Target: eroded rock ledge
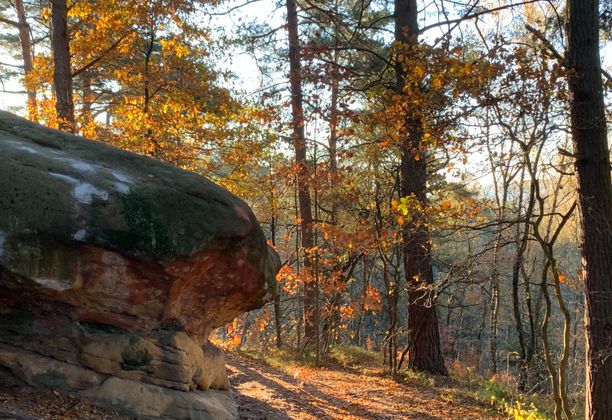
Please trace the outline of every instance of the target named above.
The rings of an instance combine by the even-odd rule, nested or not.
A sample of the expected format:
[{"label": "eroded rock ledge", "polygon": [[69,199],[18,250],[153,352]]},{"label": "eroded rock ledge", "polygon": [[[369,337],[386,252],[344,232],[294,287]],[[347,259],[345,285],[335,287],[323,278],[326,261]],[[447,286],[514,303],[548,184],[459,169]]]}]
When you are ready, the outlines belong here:
[{"label": "eroded rock ledge", "polygon": [[211,331],[241,313],[261,306],[270,296],[279,263],[278,255],[268,247],[262,231],[248,205],[224,189],[198,175],[97,142],[46,128],[0,111],[0,334],[0,365],[30,385],[58,387],[94,399],[125,414],[144,417],[189,418],[231,418],[236,414],[228,392],[207,390],[229,388],[222,353],[207,341]]}]

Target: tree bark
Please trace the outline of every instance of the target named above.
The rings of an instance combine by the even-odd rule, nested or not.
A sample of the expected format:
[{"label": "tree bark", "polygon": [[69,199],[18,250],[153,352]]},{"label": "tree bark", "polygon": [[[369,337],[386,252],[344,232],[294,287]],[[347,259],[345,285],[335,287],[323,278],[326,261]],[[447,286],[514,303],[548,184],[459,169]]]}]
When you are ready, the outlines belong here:
[{"label": "tree bark", "polygon": [[[406,224],[403,230],[403,255],[406,280],[408,287],[408,323],[409,335],[408,368],[439,374],[447,374],[441,352],[435,296],[431,286],[433,282],[433,274],[431,262],[431,248],[429,231],[423,220],[418,220],[418,214],[413,223]],[[404,122],[401,146],[401,172],[402,196],[413,196],[422,203],[426,203],[426,189],[427,173],[425,149],[422,143],[423,125],[421,119],[414,115],[409,115]],[[395,39],[398,44],[409,47],[415,47],[418,43],[418,12],[416,0],[395,0]],[[399,96],[405,95],[407,69],[397,60],[396,64],[397,90]]]},{"label": "tree bark", "polygon": [[[339,80],[338,67],[339,63],[338,40],[338,33],[337,28],[334,24],[334,49],[332,57],[331,70],[331,97],[329,127],[330,132],[329,143],[329,176],[330,186],[335,186],[338,181],[337,150],[338,133],[339,111],[338,107],[339,97]],[[338,221],[338,215],[339,199],[337,191],[332,191],[331,216],[331,224],[336,225]],[[338,10],[338,1],[336,1],[334,12],[337,16]]]},{"label": "tree bark", "polygon": [[569,0],[569,37],[567,61],[574,74],[570,76],[572,134],[576,158],[575,166],[578,183],[583,235],[581,246],[582,258],[582,270],[585,283],[586,379],[586,419],[612,419],[612,331],[612,192],[609,155],[599,52],[598,12],[599,0]]},{"label": "tree bark", "polygon": [[56,98],[56,109],[59,128],[63,130],[73,132],[75,128],[74,108],[69,45],[69,40],[67,24],[67,7],[66,0],[51,0],[52,24],[52,42],[54,65],[54,87]]},{"label": "tree bark", "polygon": [[[490,338],[489,343],[491,367],[491,374],[497,374],[497,343],[498,329],[499,307],[500,300],[499,281],[499,275],[495,266],[497,264],[496,257],[494,257],[494,267],[493,272],[491,275],[491,290],[490,313]],[[496,250],[493,252],[497,255],[498,251]]]},{"label": "tree bark", "polygon": [[150,104],[152,99],[153,94],[151,92],[151,64],[156,38],[156,31],[154,27],[151,27],[149,33],[147,46],[144,52],[143,85],[143,108],[142,110],[146,120],[146,128],[143,136],[146,149],[148,155],[156,159],[162,159],[162,150],[157,140],[153,137],[153,133],[149,119]]},{"label": "tree bark", "polygon": [[81,132],[84,136],[83,129],[88,127],[93,121],[92,109],[94,98],[94,94],[92,90],[92,78],[90,73],[87,71],[81,74],[81,84],[82,104],[80,116],[81,124]]},{"label": "tree bark", "polygon": [[381,257],[383,268],[383,276],[385,284],[388,308],[389,324],[385,337],[388,346],[389,360],[389,365],[393,378],[397,378],[398,366],[397,352],[398,350],[398,339],[397,339],[399,323],[398,309],[399,291],[399,286],[395,280],[391,275],[387,261],[386,256]]},{"label": "tree bark", "polygon": [[[275,319],[276,337],[276,346],[279,350],[282,346],[282,319],[281,298],[282,290],[281,285],[275,282],[275,287],[274,300],[273,302]],[[271,191],[271,202],[273,206],[273,212],[270,223],[270,235],[272,247],[276,248],[276,234],[277,220],[274,202],[274,193]],[[270,162],[270,170],[272,169],[272,165]]]},{"label": "tree bark", "polygon": [[24,69],[24,84],[26,89],[28,100],[27,104],[28,118],[33,121],[37,121],[37,106],[36,89],[29,77],[33,70],[33,63],[32,46],[30,38],[30,27],[27,22],[24,7],[23,0],[15,0],[15,8],[18,19],[18,24],[19,36],[23,59]]},{"label": "tree bark", "polygon": [[[520,306],[519,288],[520,276],[524,263],[524,258],[529,239],[530,226],[530,222],[533,213],[534,197],[533,188],[531,188],[526,209],[524,215],[525,223],[517,222],[515,238],[516,252],[512,269],[512,285],[513,311],[520,350],[520,369],[518,379],[518,386],[521,391],[528,391],[528,375],[529,371],[528,360],[528,352]],[[518,212],[517,219],[520,220],[523,215],[523,201],[525,181],[525,167],[522,167],[519,185]],[[530,307],[530,302],[528,299],[527,303],[529,315],[531,318]],[[528,290],[529,286],[527,283],[526,287]],[[528,298],[531,293],[527,293]]]},{"label": "tree bark", "polygon": [[[290,79],[292,118],[292,136],[295,152],[296,164],[298,169],[297,176],[297,181],[301,235],[301,245],[304,250],[304,270],[310,274],[312,270],[312,258],[308,255],[314,244],[312,227],[313,221],[310,192],[309,171],[307,163],[307,150],[304,126],[302,83],[298,26],[297,6],[295,0],[286,0],[289,49]],[[313,343],[317,332],[315,326],[315,301],[316,293],[314,281],[305,281],[304,286],[304,337],[306,343]]]}]

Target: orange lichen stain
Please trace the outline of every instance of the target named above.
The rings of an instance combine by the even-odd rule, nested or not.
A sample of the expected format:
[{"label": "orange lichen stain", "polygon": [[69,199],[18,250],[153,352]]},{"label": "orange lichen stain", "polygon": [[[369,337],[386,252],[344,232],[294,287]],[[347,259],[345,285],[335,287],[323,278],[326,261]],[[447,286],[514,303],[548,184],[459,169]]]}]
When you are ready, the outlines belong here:
[{"label": "orange lichen stain", "polygon": [[178,259],[166,265],[165,270],[172,278],[172,286],[169,293],[164,312],[164,321],[182,325],[188,333],[198,336],[206,336],[208,331],[229,321],[241,312],[253,308],[258,303],[265,291],[263,284],[264,280],[259,270],[248,262],[248,248],[238,247],[231,252],[218,250],[208,250],[187,259]]}]

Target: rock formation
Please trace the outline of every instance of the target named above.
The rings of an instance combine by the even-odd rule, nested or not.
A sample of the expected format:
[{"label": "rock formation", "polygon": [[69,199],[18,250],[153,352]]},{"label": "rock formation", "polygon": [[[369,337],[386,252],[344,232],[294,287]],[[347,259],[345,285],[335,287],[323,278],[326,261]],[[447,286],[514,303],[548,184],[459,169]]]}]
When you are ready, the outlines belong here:
[{"label": "rock formation", "polygon": [[278,256],[270,249],[251,210],[244,202],[202,176],[94,141],[49,129],[0,111],[0,365],[29,385],[57,387],[90,398],[128,415],[157,418],[232,418],[236,412],[226,391],[203,391],[209,388],[228,389],[222,354],[207,341],[213,329],[230,321],[239,313],[260,307],[269,297],[279,265]]}]

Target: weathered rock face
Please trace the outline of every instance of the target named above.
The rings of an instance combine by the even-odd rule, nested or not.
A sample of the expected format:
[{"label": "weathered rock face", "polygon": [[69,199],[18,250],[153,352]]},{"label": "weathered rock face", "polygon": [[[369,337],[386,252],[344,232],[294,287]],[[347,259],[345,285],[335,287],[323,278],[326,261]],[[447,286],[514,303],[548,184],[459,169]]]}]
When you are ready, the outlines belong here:
[{"label": "weathered rock face", "polygon": [[[212,330],[243,312],[261,306],[269,296],[279,264],[278,256],[268,246],[250,207],[224,189],[195,174],[97,142],[45,128],[0,111],[0,316],[0,363],[29,384],[57,386],[90,395],[134,415],[164,416],[178,408],[203,414],[214,401],[205,394],[184,391],[228,387],[221,354],[206,342]],[[157,411],[144,413],[128,399],[141,393],[158,399]],[[35,373],[18,366],[26,358],[37,361]],[[154,397],[170,389],[176,390],[171,398]],[[187,408],[184,398],[195,398],[193,407]],[[110,384],[133,391],[114,392]]]}]

